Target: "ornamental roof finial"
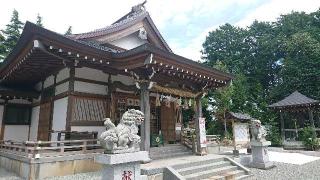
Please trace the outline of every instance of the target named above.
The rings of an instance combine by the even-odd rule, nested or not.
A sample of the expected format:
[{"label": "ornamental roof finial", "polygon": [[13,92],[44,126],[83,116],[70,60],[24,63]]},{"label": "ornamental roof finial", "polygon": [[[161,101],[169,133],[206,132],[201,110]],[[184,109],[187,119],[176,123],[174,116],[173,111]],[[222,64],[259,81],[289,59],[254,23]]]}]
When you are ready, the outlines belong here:
[{"label": "ornamental roof finial", "polygon": [[145,0],[145,1],[139,4],[132,7],[132,12],[136,13],[140,13],[146,11],[146,9],[144,5],[147,3],[147,0]]}]

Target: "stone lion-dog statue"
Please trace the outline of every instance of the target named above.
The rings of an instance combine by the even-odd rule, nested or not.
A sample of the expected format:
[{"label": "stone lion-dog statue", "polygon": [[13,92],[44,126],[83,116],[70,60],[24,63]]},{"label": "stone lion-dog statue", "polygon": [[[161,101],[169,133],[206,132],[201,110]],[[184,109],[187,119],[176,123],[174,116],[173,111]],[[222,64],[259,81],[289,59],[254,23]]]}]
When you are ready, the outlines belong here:
[{"label": "stone lion-dog statue", "polygon": [[138,127],[144,120],[144,115],[140,110],[130,109],[124,113],[119,123],[116,127],[109,118],[105,118],[104,124],[107,130],[101,134],[99,138],[100,144],[104,149],[106,153],[113,154],[124,153],[135,152],[140,150],[139,144],[141,141],[140,136],[138,136]]},{"label": "stone lion-dog statue", "polygon": [[265,129],[262,125],[260,120],[253,119],[252,121],[251,119],[251,129],[252,137],[252,141],[262,142],[266,141],[265,136],[266,138],[267,133]]}]

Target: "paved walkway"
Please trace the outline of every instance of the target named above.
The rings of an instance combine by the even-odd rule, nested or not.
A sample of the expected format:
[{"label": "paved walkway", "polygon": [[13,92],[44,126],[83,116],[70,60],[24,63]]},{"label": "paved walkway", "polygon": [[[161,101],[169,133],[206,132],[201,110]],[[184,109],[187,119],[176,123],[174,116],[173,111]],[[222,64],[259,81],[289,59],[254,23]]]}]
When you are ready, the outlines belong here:
[{"label": "paved walkway", "polygon": [[199,156],[191,155],[178,157],[174,158],[166,159],[155,160],[149,163],[143,164],[141,165],[141,169],[147,169],[162,168],[166,166],[173,166],[173,165],[189,163],[197,161],[201,161],[211,159],[213,159],[225,157],[226,156],[211,154],[209,154],[205,156]]}]

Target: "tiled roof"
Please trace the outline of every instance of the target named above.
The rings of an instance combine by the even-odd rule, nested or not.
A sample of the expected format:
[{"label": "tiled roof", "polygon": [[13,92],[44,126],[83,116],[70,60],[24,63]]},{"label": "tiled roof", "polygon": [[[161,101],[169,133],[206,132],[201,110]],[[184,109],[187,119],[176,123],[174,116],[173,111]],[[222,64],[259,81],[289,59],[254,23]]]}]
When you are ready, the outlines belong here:
[{"label": "tiled roof", "polygon": [[100,29],[96,29],[96,30],[84,33],[68,35],[68,37],[73,38],[71,39],[83,40],[92,38],[102,36],[119,31],[120,31],[133,25],[141,21],[146,18],[147,22],[149,22],[149,23],[160,40],[163,44],[166,49],[170,52],[172,52],[171,48],[169,46],[162,36],[157,28],[153,22],[149,14],[146,10],[144,6],[145,1],[144,3],[140,4],[136,6],[132,7],[132,10],[124,16],[119,19],[109,26]]},{"label": "tiled roof", "polygon": [[114,32],[118,31],[127,27],[143,19],[149,15],[147,11],[142,11],[138,13],[129,12],[126,16],[125,16],[111,25],[100,29],[97,29],[93,31],[85,33],[77,34],[70,35],[69,37],[76,39],[85,39],[100,36]]},{"label": "tiled roof", "polygon": [[249,114],[241,113],[230,112],[227,114],[228,118],[229,119],[233,119],[241,121],[247,121],[253,119]]},{"label": "tiled roof", "polygon": [[101,50],[109,52],[117,53],[119,52],[123,52],[106,46],[103,46],[94,41],[86,41],[74,39],[71,39],[79,43],[95,48]]},{"label": "tiled roof", "polygon": [[297,91],[294,92],[282,100],[273,104],[272,104],[268,107],[278,107],[293,106],[306,105],[319,103],[319,101],[317,100],[312,99],[302,94]]}]

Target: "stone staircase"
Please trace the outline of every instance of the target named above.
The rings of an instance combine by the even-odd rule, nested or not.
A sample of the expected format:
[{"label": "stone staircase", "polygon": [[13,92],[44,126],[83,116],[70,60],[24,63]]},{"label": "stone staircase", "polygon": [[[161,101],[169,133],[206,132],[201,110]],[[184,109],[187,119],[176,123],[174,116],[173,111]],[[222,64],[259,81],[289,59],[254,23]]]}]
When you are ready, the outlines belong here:
[{"label": "stone staircase", "polygon": [[188,148],[187,147],[180,144],[169,144],[162,147],[155,147],[151,148],[149,152],[150,158],[154,160],[170,158],[174,157],[178,157],[183,156],[192,155],[192,151]]},{"label": "stone staircase", "polygon": [[236,179],[243,179],[251,176],[249,170],[232,160],[223,156],[222,158],[219,158],[193,162],[183,164],[175,165],[168,167],[164,170],[164,179],[181,180],[224,180],[229,178],[232,179],[231,176],[232,176]]}]

